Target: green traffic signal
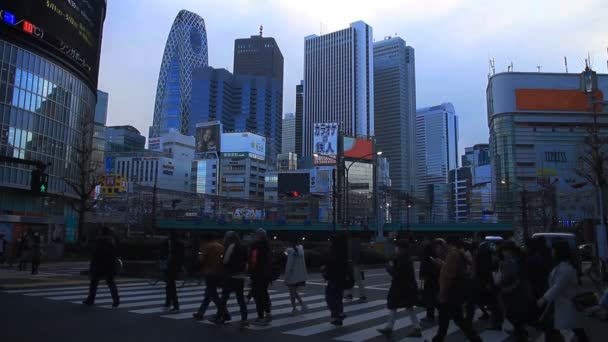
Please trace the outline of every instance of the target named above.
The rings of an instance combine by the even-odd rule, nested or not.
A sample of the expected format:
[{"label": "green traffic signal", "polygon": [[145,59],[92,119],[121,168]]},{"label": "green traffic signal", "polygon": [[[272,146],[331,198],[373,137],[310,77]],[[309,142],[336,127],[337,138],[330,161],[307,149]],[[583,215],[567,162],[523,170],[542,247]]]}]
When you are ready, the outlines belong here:
[{"label": "green traffic signal", "polygon": [[46,185],[42,184],[40,187],[40,192],[42,193],[46,193],[46,189],[47,191]]}]

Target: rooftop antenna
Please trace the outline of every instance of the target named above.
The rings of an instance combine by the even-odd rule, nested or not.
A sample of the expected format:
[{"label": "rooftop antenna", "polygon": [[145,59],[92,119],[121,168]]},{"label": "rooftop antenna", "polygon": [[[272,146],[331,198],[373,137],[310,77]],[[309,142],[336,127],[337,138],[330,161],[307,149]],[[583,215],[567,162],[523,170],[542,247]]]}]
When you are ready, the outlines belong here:
[{"label": "rooftop antenna", "polygon": [[587,59],[589,68],[593,69],[592,68],[592,61],[591,61],[589,52],[588,50],[588,55]]},{"label": "rooftop antenna", "polygon": [[508,67],[507,71],[509,72],[513,72],[513,66],[514,68],[513,63],[512,61]]},{"label": "rooftop antenna", "polygon": [[564,56],[564,60],[565,68],[566,73],[568,73],[568,67],[567,58],[568,57]]},{"label": "rooftop antenna", "polygon": [[539,72],[540,74],[542,67],[542,65],[538,65],[536,66],[537,68],[537,72]]},{"label": "rooftop antenna", "polygon": [[[608,59],[607,59],[607,69],[608,69]],[[607,55],[608,55],[608,48],[607,48]],[[607,71],[608,71],[608,70]]]},{"label": "rooftop antenna", "polygon": [[493,58],[492,57],[489,61],[489,66],[491,74],[494,75],[495,73],[495,59]]}]

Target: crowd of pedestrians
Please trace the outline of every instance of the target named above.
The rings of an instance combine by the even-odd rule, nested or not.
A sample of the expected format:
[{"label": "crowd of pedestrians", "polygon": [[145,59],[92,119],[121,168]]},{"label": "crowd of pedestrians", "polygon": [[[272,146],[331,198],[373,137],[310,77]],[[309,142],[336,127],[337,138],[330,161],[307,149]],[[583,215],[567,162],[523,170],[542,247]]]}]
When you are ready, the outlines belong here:
[{"label": "crowd of pedestrians", "polygon": [[39,267],[41,262],[42,252],[42,238],[38,232],[27,232],[9,244],[4,234],[0,234],[0,266],[3,266],[6,262],[11,269],[16,262],[17,264],[17,269],[20,271],[28,271],[28,264],[31,263],[31,274],[35,275],[39,273]]},{"label": "crowd of pedestrians", "polygon": [[[509,332],[516,341],[528,341],[528,327],[543,332],[547,341],[560,341],[560,330],[571,330],[581,342],[589,341],[580,321],[583,314],[573,301],[579,290],[578,272],[568,242],[557,239],[549,250],[543,240],[530,240],[523,249],[510,240],[499,243],[488,241],[478,243],[451,238],[425,241],[418,256],[420,267],[417,280],[413,252],[416,246],[409,238],[396,240],[394,257],[385,267],[392,279],[387,297],[388,315],[386,325],[377,331],[386,336],[392,335],[399,309],[405,309],[412,325],[406,337],[422,337],[422,323],[438,325],[433,342],[444,341],[451,320],[456,324],[469,341],[476,342],[483,341],[473,325],[474,319],[489,320],[489,329],[502,330],[506,319],[514,327]],[[271,324],[272,317],[269,287],[278,277],[275,265],[279,262],[264,229],[260,228],[255,233],[252,242],[245,244],[235,231],[226,232],[222,242],[209,234],[205,239],[199,262],[206,284],[203,300],[193,319],[203,320],[212,301],[217,310],[208,320],[219,325],[233,320],[226,306],[233,292],[239,307],[242,329],[249,326],[247,303],[254,299],[257,316],[251,324],[263,326]],[[338,234],[331,238],[328,258],[322,269],[322,275],[326,281],[325,298],[330,313],[329,322],[336,326],[342,326],[345,319],[344,300],[352,300],[355,292],[361,303],[367,299],[363,282],[364,274],[360,266],[361,241],[356,235]],[[111,293],[114,307],[119,306],[119,298],[114,279],[116,274],[117,242],[109,229],[104,228],[94,250],[90,268],[91,280],[89,295],[83,304],[93,305],[99,279],[105,279]],[[292,308],[291,317],[307,312],[307,307],[299,293],[308,280],[304,247],[295,239],[290,241],[284,251],[284,284],[288,290]],[[184,262],[184,246],[176,234],[172,232],[161,248],[165,270],[166,296],[166,310],[179,311],[179,305],[175,282]],[[601,315],[608,310],[608,293],[594,309],[594,314]],[[424,308],[427,312],[421,323],[414,310],[415,305]],[[250,297],[245,295],[246,283],[251,287]],[[477,309],[483,314],[476,318]]]}]

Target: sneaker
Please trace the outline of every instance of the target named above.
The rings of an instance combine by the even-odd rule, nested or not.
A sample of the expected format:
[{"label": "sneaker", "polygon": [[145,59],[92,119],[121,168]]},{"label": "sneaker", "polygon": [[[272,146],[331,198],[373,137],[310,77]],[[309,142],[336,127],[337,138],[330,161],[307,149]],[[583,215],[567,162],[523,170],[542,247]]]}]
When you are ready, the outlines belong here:
[{"label": "sneaker", "polygon": [[181,309],[177,306],[173,306],[175,307],[171,308],[170,312],[179,312],[180,310]]},{"label": "sneaker", "polygon": [[419,338],[422,337],[422,332],[420,328],[416,328],[406,335],[406,337],[415,337]]},{"label": "sneaker", "polygon": [[208,319],[208,321],[212,323],[217,325],[221,325],[225,323],[226,322],[215,315],[214,316]]},{"label": "sneaker", "polygon": [[343,320],[347,317],[346,314],[342,313],[339,315],[340,320]]},{"label": "sneaker", "polygon": [[112,308],[116,308],[118,307],[120,302],[118,301],[114,301],[112,304]]},{"label": "sneaker", "polygon": [[304,303],[301,307],[301,308],[300,312],[303,313],[307,312],[308,310],[308,306],[305,304]]},{"label": "sneaker", "polygon": [[386,327],[385,328],[377,329],[378,332],[383,335],[387,337],[391,336],[393,332],[393,329]]},{"label": "sneaker", "polygon": [[204,315],[203,315],[199,313],[193,313],[193,318],[197,321],[202,321],[204,319]]},{"label": "sneaker", "polygon": [[265,319],[268,323],[272,322],[273,319],[271,313],[266,313],[265,318]]}]

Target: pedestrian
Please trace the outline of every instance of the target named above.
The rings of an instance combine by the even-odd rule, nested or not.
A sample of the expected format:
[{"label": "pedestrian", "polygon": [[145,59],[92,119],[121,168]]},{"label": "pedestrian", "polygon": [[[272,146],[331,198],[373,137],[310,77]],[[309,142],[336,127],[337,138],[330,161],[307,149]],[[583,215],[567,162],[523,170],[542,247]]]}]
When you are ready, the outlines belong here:
[{"label": "pedestrian", "polygon": [[17,262],[19,267],[21,256],[21,250],[20,248],[22,239],[21,238],[17,238],[12,240],[10,255],[8,263],[9,263],[9,268],[12,268],[16,260]]},{"label": "pedestrian", "polygon": [[[352,264],[355,284],[358,290],[359,302],[363,303],[367,301],[366,291],[364,283],[364,275],[363,270],[360,264],[360,257],[362,246],[362,242],[358,231],[352,231],[348,240],[348,248],[350,260]],[[345,298],[347,300],[353,300],[354,286],[353,289],[348,289],[345,291],[346,295]]]},{"label": "pedestrian", "polygon": [[232,292],[234,292],[240,308],[241,320],[241,328],[245,328],[249,326],[247,318],[247,308],[244,296],[244,286],[246,278],[247,262],[247,251],[245,246],[243,246],[236,232],[232,231],[228,231],[225,235],[225,241],[224,245],[226,249],[222,260],[226,276],[223,287],[220,304],[217,308],[217,312],[215,316],[211,321],[217,324],[222,324],[231,319],[227,309],[227,303]]},{"label": "pedestrian", "polygon": [[32,261],[31,270],[31,275],[35,275],[39,273],[38,271],[41,261],[42,251],[41,238],[39,233],[35,232],[32,237],[31,254],[31,263]]},{"label": "pedestrian", "polygon": [[272,280],[272,257],[266,231],[261,227],[256,231],[254,240],[249,255],[249,268],[251,279],[251,287],[256,307],[257,315],[257,319],[251,324],[258,325],[268,325],[272,321],[271,310],[271,304],[268,292],[269,285]]},{"label": "pedestrian", "polygon": [[98,285],[100,280],[104,279],[110,291],[112,299],[112,307],[115,308],[119,306],[119,296],[115,281],[117,257],[117,244],[116,240],[112,235],[111,230],[107,227],[102,227],[101,234],[98,239],[91,258],[90,269],[90,284],[88,296],[82,303],[86,305],[94,305]]},{"label": "pedestrian", "polygon": [[193,314],[193,318],[197,320],[203,320],[206,311],[210,303],[213,302],[217,308],[220,306],[220,299],[217,290],[218,286],[220,286],[222,281],[222,256],[225,250],[222,244],[210,234],[205,239],[207,242],[203,248],[203,251],[201,257],[201,266],[206,285],[203,301],[197,312]]},{"label": "pedestrian", "polygon": [[[560,334],[559,330],[571,330],[580,342],[590,341],[583,327],[581,314],[577,310],[572,299],[578,293],[578,278],[577,271],[573,263],[571,252],[568,242],[563,240],[558,240],[553,243],[552,255],[556,265],[551,272],[548,279],[548,289],[542,297],[537,302],[537,307],[545,309],[545,314],[553,318],[552,326],[555,336]],[[545,335],[546,340],[553,337],[549,337]]]},{"label": "pedestrian", "polygon": [[8,253],[7,252],[7,241],[5,240],[5,236],[4,234],[0,234],[0,266],[3,266],[6,261]]},{"label": "pedestrian", "polygon": [[442,265],[439,277],[439,293],[438,302],[439,307],[438,328],[437,333],[433,339],[433,342],[441,342],[445,339],[449,325],[450,320],[453,320],[471,342],[482,342],[482,340],[471,324],[463,317],[463,306],[465,301],[468,282],[466,278],[466,268],[463,242],[457,239],[449,239],[449,250],[444,262],[436,259],[431,259],[435,262]]},{"label": "pedestrian", "polygon": [[392,335],[394,325],[396,320],[397,311],[400,307],[406,309],[414,328],[406,337],[422,337],[422,333],[420,323],[413,308],[416,303],[418,296],[418,285],[416,281],[414,267],[409,252],[409,243],[405,240],[399,240],[397,243],[395,259],[391,262],[387,268],[388,273],[391,275],[392,279],[387,299],[387,307],[389,310],[388,321],[386,327],[377,330],[382,334],[386,336]]},{"label": "pedestrian", "polygon": [[21,271],[27,270],[27,264],[30,258],[31,242],[31,238],[29,232],[26,232],[24,236],[22,238],[19,245],[19,250],[20,260],[18,269]]},{"label": "pedestrian", "polygon": [[[494,281],[493,273],[498,270],[498,266],[495,261],[494,248],[490,243],[481,243],[477,249],[477,252],[474,258],[474,281],[478,284],[476,288],[478,292],[476,296],[477,300],[477,304],[481,307],[486,306],[489,310],[491,314],[491,321],[490,330],[502,330],[503,320],[503,311],[500,305],[499,298],[499,290]],[[469,310],[467,319],[472,320],[472,315]],[[485,319],[487,315],[481,317]]]},{"label": "pedestrian", "polygon": [[169,235],[169,237],[165,242],[163,248],[163,257],[166,261],[165,278],[165,292],[166,296],[164,306],[165,309],[169,309],[173,312],[179,311],[179,303],[177,294],[176,281],[180,271],[184,264],[185,252],[185,248],[183,244],[180,240],[176,232],[172,231]]},{"label": "pedestrian", "polygon": [[435,320],[435,310],[437,306],[437,299],[439,292],[439,273],[442,266],[432,260],[439,258],[435,252],[435,242],[431,241],[426,241],[423,248],[423,255],[420,264],[419,277],[423,282],[422,286],[423,288],[422,298],[426,308],[426,317],[422,320],[433,324]]},{"label": "pedestrian", "polygon": [[343,304],[344,290],[352,288],[354,285],[353,270],[348,261],[348,247],[346,239],[342,234],[332,237],[331,242],[329,259],[323,269],[323,276],[327,283],[325,294],[327,304],[331,312],[330,323],[337,326],[342,326],[345,316],[343,312]]},{"label": "pedestrian", "polygon": [[528,337],[527,335],[526,324],[532,322],[531,317],[535,317],[535,312],[532,312],[534,302],[531,289],[523,276],[524,272],[522,268],[523,262],[523,255],[521,249],[516,245],[514,241],[506,241],[500,248],[500,254],[501,258],[500,267],[500,275],[498,283],[500,288],[500,295],[506,317],[513,326],[513,335],[516,341],[526,341]]},{"label": "pedestrian", "polygon": [[285,254],[287,258],[285,269],[284,283],[288,287],[289,291],[292,308],[291,316],[296,316],[298,313],[296,301],[300,304],[301,312],[307,312],[307,307],[298,292],[298,289],[304,287],[308,277],[307,274],[304,251],[304,247],[300,244],[296,238],[292,238],[290,242],[290,246],[286,249]]}]

